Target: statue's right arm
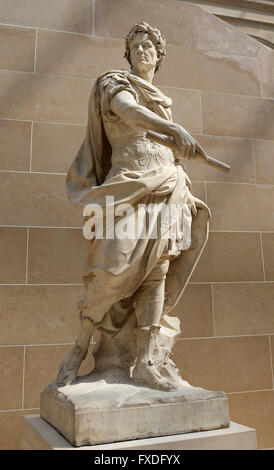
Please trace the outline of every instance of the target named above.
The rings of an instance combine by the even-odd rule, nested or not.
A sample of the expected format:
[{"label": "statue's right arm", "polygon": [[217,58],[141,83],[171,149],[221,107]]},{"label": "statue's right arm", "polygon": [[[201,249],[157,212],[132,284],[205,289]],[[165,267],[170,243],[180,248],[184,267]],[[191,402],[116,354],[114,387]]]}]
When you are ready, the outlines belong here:
[{"label": "statue's right arm", "polygon": [[169,121],[160,117],[152,111],[143,106],[138,104],[131,93],[125,90],[123,90],[113,96],[110,102],[110,106],[113,113],[117,115],[124,122],[131,126],[138,125],[138,129],[142,128],[147,131],[150,130],[173,138],[177,146],[179,151],[189,158],[194,157],[195,155],[195,140],[187,132],[183,127],[171,121]]}]

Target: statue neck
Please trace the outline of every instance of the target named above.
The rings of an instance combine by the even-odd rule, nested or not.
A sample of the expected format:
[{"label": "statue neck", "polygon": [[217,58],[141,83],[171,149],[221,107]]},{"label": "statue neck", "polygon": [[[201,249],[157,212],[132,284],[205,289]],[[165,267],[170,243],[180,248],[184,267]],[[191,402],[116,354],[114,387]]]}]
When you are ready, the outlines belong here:
[{"label": "statue neck", "polygon": [[132,74],[137,76],[150,83],[152,83],[154,76],[155,70],[154,68],[146,71],[139,71],[134,68],[132,68],[131,73]]}]

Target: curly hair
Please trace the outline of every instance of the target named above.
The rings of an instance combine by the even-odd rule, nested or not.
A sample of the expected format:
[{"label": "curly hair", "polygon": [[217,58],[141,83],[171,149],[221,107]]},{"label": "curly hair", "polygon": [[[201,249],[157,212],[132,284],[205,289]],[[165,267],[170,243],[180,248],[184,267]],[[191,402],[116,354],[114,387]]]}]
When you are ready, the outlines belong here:
[{"label": "curly hair", "polygon": [[124,56],[128,61],[132,68],[132,64],[130,58],[130,44],[133,39],[137,33],[142,32],[146,33],[150,36],[151,40],[155,46],[157,53],[158,60],[155,69],[155,73],[161,66],[165,59],[166,53],[165,47],[166,43],[165,38],[157,28],[152,27],[143,21],[142,22],[135,24],[130,30],[128,34],[125,39],[125,46],[126,48]]}]

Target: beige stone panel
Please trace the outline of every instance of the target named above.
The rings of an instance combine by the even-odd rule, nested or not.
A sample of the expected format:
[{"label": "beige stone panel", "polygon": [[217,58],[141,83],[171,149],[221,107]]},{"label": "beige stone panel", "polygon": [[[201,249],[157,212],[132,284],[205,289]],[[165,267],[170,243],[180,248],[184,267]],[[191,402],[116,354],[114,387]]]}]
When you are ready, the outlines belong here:
[{"label": "beige stone panel", "polygon": [[187,49],[182,47],[173,47],[171,46],[167,48],[167,56],[166,61],[160,71],[156,74],[154,82],[158,84],[184,88],[188,88],[218,92],[240,94],[255,96],[260,96],[260,84],[257,71],[257,58],[238,55],[227,55],[214,52],[205,52]]},{"label": "beige stone panel", "polygon": [[107,70],[114,69],[129,69],[129,64],[123,56],[125,47],[123,40],[83,36],[81,35],[55,32],[51,31],[38,31],[37,48],[37,72],[48,74],[58,74],[71,75],[77,77],[95,78]]},{"label": "beige stone panel", "polygon": [[0,284],[21,283],[25,283],[26,275],[26,260],[27,238],[27,230],[22,228],[8,228],[0,227],[0,262],[1,266],[0,275]]},{"label": "beige stone panel", "polygon": [[274,100],[236,95],[218,93],[202,92],[202,112],[204,133],[222,136],[228,136],[254,138],[261,139],[274,139],[273,115],[274,113]]},{"label": "beige stone panel", "polygon": [[86,130],[86,126],[69,125],[40,123],[34,123],[33,131],[32,154],[32,171],[47,172],[65,173],[67,172],[81,145],[85,135]]},{"label": "beige stone panel", "polygon": [[264,262],[265,274],[266,280],[270,281],[274,281],[274,262],[273,264],[274,256],[274,233],[263,233],[262,236],[262,243]]},{"label": "beige stone panel", "polygon": [[161,87],[162,91],[168,96],[172,99],[172,109],[173,121],[181,125],[190,132],[196,134],[202,132],[201,105],[200,107],[200,91],[178,89],[172,88]]},{"label": "beige stone panel", "polygon": [[195,90],[199,89],[199,60],[198,52],[194,50],[181,47],[170,46],[166,48],[167,53],[166,60],[155,76],[153,83],[157,86],[166,86],[180,88],[187,88]]},{"label": "beige stone panel", "polygon": [[274,390],[269,391],[262,391],[246,393],[234,394],[229,395],[229,402],[230,416],[231,420],[256,429],[258,446],[259,449],[269,449],[274,447],[274,429],[273,425],[274,405]]},{"label": "beige stone panel", "polygon": [[22,416],[25,415],[37,413],[37,411],[21,410],[23,411],[18,411],[0,412],[0,450],[21,450],[20,441],[20,437],[22,422]]},{"label": "beige stone panel", "polygon": [[191,282],[222,282],[245,281],[263,281],[263,276],[262,259],[261,255],[260,238],[259,234],[255,233],[211,232],[207,244],[191,279]]},{"label": "beige stone panel", "polygon": [[19,345],[30,344],[53,344],[74,342],[80,326],[79,313],[76,305],[83,295],[83,286],[55,286],[27,285],[13,286],[0,286],[0,308],[1,312],[0,321],[0,344],[4,345],[15,344]]},{"label": "beige stone panel", "polygon": [[89,0],[29,0],[25,1],[19,0],[0,0],[0,22],[5,23],[39,27],[44,28],[92,34],[93,28],[93,3]]},{"label": "beige stone panel", "polygon": [[29,170],[30,162],[30,150],[31,128],[31,123],[29,122],[6,120],[0,119],[0,170]]},{"label": "beige stone panel", "polygon": [[208,155],[225,163],[229,164],[231,168],[229,172],[224,172],[196,160],[189,160],[184,162],[188,173],[192,180],[219,181],[225,181],[244,182],[255,183],[255,174],[253,157],[252,152],[252,144],[250,140],[234,138],[203,135],[194,136],[198,142],[204,148]]},{"label": "beige stone panel", "polygon": [[24,71],[25,72],[32,72],[34,68],[35,40],[35,30],[8,26],[0,25],[0,69]]},{"label": "beige stone panel", "polygon": [[28,283],[81,283],[84,265],[88,251],[88,242],[83,236],[82,229],[30,229],[29,246]]},{"label": "beige stone panel", "polygon": [[113,0],[101,0],[96,2],[95,7],[95,32],[96,36],[124,38],[128,33],[130,28],[138,22],[145,21],[151,25],[159,28],[169,43],[176,44],[191,48],[196,47],[195,11],[191,6],[172,0],[167,1],[165,0],[137,0],[133,1],[129,0],[115,0],[115,9],[113,6]]},{"label": "beige stone panel", "polygon": [[204,50],[212,52],[212,51],[230,54],[237,54],[247,56],[256,56],[262,46],[254,39],[239,31],[225,22],[197,7],[195,10],[196,15],[198,48]]},{"label": "beige stone panel", "polygon": [[274,230],[274,221],[273,217],[274,203],[274,186],[260,185],[225,183],[207,183],[207,188],[208,204],[212,210],[213,216],[211,223],[211,228],[217,230],[227,230],[268,231]]},{"label": "beige stone panel", "polygon": [[190,339],[180,340],[175,344],[174,351],[174,360],[179,368],[182,376],[194,386],[200,386],[212,390],[222,390],[226,392],[231,392],[266,389],[272,388],[272,381],[268,336],[243,336],[241,337],[202,339]]},{"label": "beige stone panel", "polygon": [[274,333],[274,317],[273,313],[274,297],[274,283],[251,283],[249,284],[215,284],[213,288],[215,331],[217,336],[221,336],[257,334],[261,334]]},{"label": "beige stone panel", "polygon": [[82,214],[81,209],[74,208],[68,201],[65,191],[65,176],[59,175],[7,173],[0,173],[0,198],[2,202],[2,208],[0,218],[0,225],[51,226],[62,226],[60,227],[76,226],[80,227],[82,223]]},{"label": "beige stone panel", "polygon": [[40,407],[40,394],[47,385],[56,378],[59,366],[61,362],[70,350],[72,346],[70,345],[50,345],[46,346],[26,346],[25,369],[24,392],[24,408],[35,408]]},{"label": "beige stone panel", "polygon": [[1,202],[0,225],[21,225],[25,226],[30,224],[30,199],[29,176],[28,174],[11,173],[0,173],[0,198]]},{"label": "beige stone panel", "polygon": [[20,428],[21,412],[0,412],[0,450],[20,450],[20,443],[19,439],[20,433]]},{"label": "beige stone panel", "polygon": [[217,92],[241,94],[255,96],[260,96],[260,83],[257,70],[258,70],[257,58],[253,57],[249,57],[242,55],[223,54],[219,52],[205,52],[198,52],[198,72],[199,84],[198,88],[202,90],[207,90]]},{"label": "beige stone panel", "polygon": [[0,74],[0,117],[29,120],[52,122],[73,122],[86,124],[88,102],[92,83],[90,79],[79,78],[51,76],[36,74],[2,71]]},{"label": "beige stone panel", "polygon": [[3,410],[16,409],[21,408],[22,402],[22,391],[23,369],[23,365],[24,347],[0,347],[0,373],[1,379],[0,402],[0,409]]},{"label": "beige stone panel", "polygon": [[68,202],[65,186],[65,176],[53,175],[32,174],[30,177],[30,187],[31,221],[30,225],[64,226],[65,227],[82,225],[82,210],[74,207]]},{"label": "beige stone panel", "polygon": [[175,315],[179,317],[181,322],[181,336],[186,338],[195,337],[214,336],[213,327],[212,301],[211,298],[211,285],[195,285],[189,284],[186,289],[176,307],[172,310],[171,315]]},{"label": "beige stone panel", "polygon": [[[73,345],[49,345],[47,346],[27,346],[26,349],[24,392],[24,407],[29,408],[40,407],[40,394],[45,387],[52,381],[55,380],[61,362],[70,350]],[[79,371],[79,375],[85,375],[92,371],[94,365],[94,361],[92,355],[92,345],[90,351]]]},{"label": "beige stone panel", "polygon": [[272,141],[266,142],[268,141],[254,141],[253,146],[255,159],[256,171],[256,182],[263,184],[274,184],[274,142]]},{"label": "beige stone panel", "polygon": [[274,98],[274,83],[273,79],[274,73],[274,52],[270,47],[261,46],[258,57],[259,63],[259,70],[261,82],[261,88],[262,96],[269,98]]},{"label": "beige stone panel", "polygon": [[191,188],[191,193],[196,197],[204,201],[206,200],[205,190],[205,186],[204,183],[200,182],[193,182]]}]

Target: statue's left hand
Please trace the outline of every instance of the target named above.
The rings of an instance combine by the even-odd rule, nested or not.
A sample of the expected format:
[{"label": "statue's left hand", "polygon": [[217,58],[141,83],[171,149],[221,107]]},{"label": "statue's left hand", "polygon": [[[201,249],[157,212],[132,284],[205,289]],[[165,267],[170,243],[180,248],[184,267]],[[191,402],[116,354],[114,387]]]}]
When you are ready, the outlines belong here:
[{"label": "statue's left hand", "polygon": [[188,197],[188,201],[187,201],[191,206],[192,215],[197,216],[198,210],[197,212],[197,208],[208,210],[207,211],[210,219],[212,216],[211,212],[209,208],[203,201],[199,199],[194,196],[189,192]]}]

